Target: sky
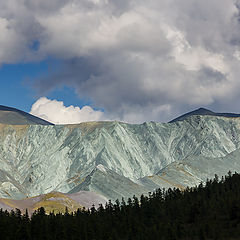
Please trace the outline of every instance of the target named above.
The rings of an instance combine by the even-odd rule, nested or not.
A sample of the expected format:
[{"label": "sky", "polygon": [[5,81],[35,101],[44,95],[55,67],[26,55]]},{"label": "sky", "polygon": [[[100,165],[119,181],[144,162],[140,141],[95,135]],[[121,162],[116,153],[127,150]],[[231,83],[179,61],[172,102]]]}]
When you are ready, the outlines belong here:
[{"label": "sky", "polygon": [[141,123],[145,121],[168,121],[182,113],[201,107],[221,112],[240,112],[240,0],[182,0],[58,0],[0,0],[0,104],[15,107],[55,123],[75,123],[85,121],[116,120],[134,123]]}]

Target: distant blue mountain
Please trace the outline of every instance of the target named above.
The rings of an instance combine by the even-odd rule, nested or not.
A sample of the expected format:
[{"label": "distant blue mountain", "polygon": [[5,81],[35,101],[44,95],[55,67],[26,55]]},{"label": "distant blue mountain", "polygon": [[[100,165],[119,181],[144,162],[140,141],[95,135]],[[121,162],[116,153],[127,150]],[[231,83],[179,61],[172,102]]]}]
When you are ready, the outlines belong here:
[{"label": "distant blue mountain", "polygon": [[232,113],[217,113],[204,108],[199,108],[199,109],[189,112],[178,117],[170,121],[170,123],[178,121],[182,121],[191,116],[196,115],[205,116],[207,115],[212,116],[225,117],[232,118],[236,118],[240,117],[240,114]]},{"label": "distant blue mountain", "polygon": [[25,112],[14,108],[1,105],[0,106],[0,123],[4,124],[15,125],[55,125],[51,123],[42,119]]}]

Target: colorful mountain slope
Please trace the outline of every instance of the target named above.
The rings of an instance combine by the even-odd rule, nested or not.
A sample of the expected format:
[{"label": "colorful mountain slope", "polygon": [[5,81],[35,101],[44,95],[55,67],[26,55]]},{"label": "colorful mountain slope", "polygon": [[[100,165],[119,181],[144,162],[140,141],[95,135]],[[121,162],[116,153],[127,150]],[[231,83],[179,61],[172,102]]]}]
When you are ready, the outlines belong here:
[{"label": "colorful mountain slope", "polygon": [[21,212],[25,212],[27,208],[30,215],[36,210],[40,208],[40,207],[44,207],[45,211],[49,213],[54,211],[56,213],[60,212],[61,213],[65,213],[67,207],[69,212],[73,212],[84,207],[88,208],[92,207],[89,204],[90,202],[98,207],[98,204],[102,204],[104,205],[107,201],[107,199],[101,196],[94,193],[86,192],[82,191],[74,194],[65,194],[58,192],[52,192],[34,197],[26,198],[21,200],[17,200],[2,198],[0,200],[0,208],[4,209],[9,211],[16,208],[21,210]]},{"label": "colorful mountain slope", "polygon": [[235,171],[240,171],[238,161],[238,149],[240,149],[240,118],[234,118],[204,115],[192,115],[183,120],[170,123],[157,123],[153,122],[140,124],[129,124],[118,122],[93,122],[70,125],[12,125],[0,124],[0,196],[5,198],[20,199],[48,193],[54,191],[65,193],[74,193],[84,190],[97,193],[107,198],[115,199],[145,193],[159,187],[175,187],[184,188],[189,185],[194,185],[211,177],[215,174],[224,175],[230,170]]}]

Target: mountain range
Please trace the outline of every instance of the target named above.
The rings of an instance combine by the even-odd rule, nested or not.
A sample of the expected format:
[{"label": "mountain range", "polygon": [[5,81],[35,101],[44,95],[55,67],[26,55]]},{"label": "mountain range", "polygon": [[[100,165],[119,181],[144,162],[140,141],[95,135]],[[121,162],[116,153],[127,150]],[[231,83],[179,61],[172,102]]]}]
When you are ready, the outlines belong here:
[{"label": "mountain range", "polygon": [[182,189],[193,186],[212,178],[216,174],[220,177],[226,174],[229,170],[233,172],[240,171],[240,115],[229,113],[216,113],[202,108],[183,115],[167,123],[152,122],[140,124],[130,124],[119,122],[91,122],[69,125],[55,125],[16,109],[0,106],[0,207],[7,209],[28,207],[32,211],[38,206],[46,206],[50,209],[62,208],[66,206],[71,209],[79,207],[88,207],[94,204],[103,203],[109,199],[113,200],[146,194],[160,187],[165,188],[173,187]]}]

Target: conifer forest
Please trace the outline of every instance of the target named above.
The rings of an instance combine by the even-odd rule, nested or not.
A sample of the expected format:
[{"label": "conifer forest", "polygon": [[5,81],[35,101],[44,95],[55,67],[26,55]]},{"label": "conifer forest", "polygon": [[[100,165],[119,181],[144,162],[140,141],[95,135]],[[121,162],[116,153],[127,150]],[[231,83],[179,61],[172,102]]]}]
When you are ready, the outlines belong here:
[{"label": "conifer forest", "polygon": [[0,239],[13,240],[36,240],[40,239],[49,240],[53,240],[57,239],[62,240],[117,240],[186,239],[239,239],[240,235],[240,174],[228,172],[228,175],[221,179],[216,175],[213,180],[209,180],[204,184],[181,191],[178,189],[158,189],[147,196],[136,197],[126,200],[122,199],[115,202],[110,201],[104,206],[94,206],[90,209],[79,209],[77,212],[69,213],[67,208],[65,214],[54,213],[46,214],[44,208],[40,208],[30,216],[27,211],[23,213],[17,209],[11,212],[0,210]]}]

